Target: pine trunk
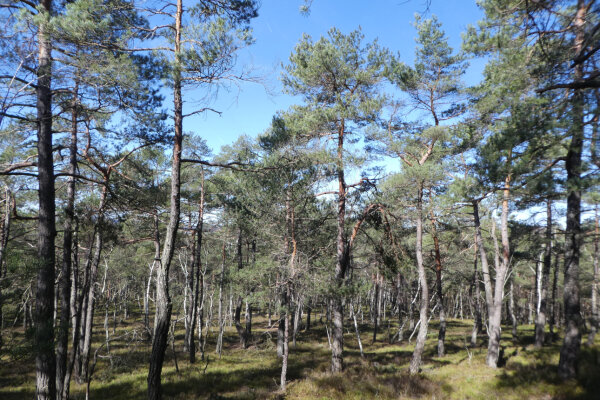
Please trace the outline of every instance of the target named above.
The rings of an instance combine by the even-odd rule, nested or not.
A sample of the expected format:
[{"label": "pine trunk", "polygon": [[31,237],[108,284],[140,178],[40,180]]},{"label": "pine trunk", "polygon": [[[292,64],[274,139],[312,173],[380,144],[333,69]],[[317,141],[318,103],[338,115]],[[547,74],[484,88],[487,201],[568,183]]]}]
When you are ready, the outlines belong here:
[{"label": "pine trunk", "polygon": [[600,219],[598,206],[596,204],[595,213],[594,249],[593,258],[593,278],[591,298],[591,304],[592,318],[590,330],[588,337],[588,346],[592,346],[600,324],[600,317],[598,307],[598,288],[600,276]]},{"label": "pine trunk", "polygon": [[489,316],[489,326],[488,324],[489,335],[488,350],[486,360],[487,365],[493,368],[497,368],[500,354],[501,322],[504,286],[506,275],[508,271],[510,260],[510,252],[508,230],[508,212],[509,214],[508,204],[510,196],[510,175],[505,178],[505,183],[503,193],[502,205],[501,228],[502,256],[496,271],[493,301],[490,308],[488,304]]},{"label": "pine trunk", "polygon": [[415,374],[419,372],[427,334],[428,327],[429,293],[423,261],[422,247],[423,227],[423,213],[422,208],[423,184],[420,182],[417,197],[416,243],[416,257],[417,261],[418,277],[421,288],[421,297],[419,315],[419,330],[409,369],[411,374]]},{"label": "pine trunk", "polygon": [[163,362],[168,342],[168,338],[172,309],[172,303],[169,291],[169,271],[175,247],[175,243],[180,219],[180,175],[183,140],[183,104],[181,94],[182,84],[181,73],[179,68],[181,61],[181,39],[183,6],[181,0],[177,0],[177,9],[175,19],[175,61],[177,65],[174,69],[173,79],[174,95],[174,140],[172,154],[171,185],[169,219],[160,263],[157,270],[156,287],[156,308],[153,335],[153,343],[147,380],[148,384],[148,400],[158,400],[162,398],[161,377]]},{"label": "pine trunk", "polygon": [[343,119],[338,134],[337,159],[338,163],[337,168],[338,187],[337,210],[337,227],[336,250],[337,252],[334,281],[337,289],[332,300],[333,327],[332,332],[332,364],[331,369],[333,373],[342,372],[343,368],[343,297],[341,290],[345,280],[346,272],[348,268],[349,250],[346,235],[345,226],[346,204],[346,186],[344,174],[343,157],[343,151],[345,127]]},{"label": "pine trunk", "polygon": [[[55,219],[55,196],[53,154],[52,147],[52,93],[51,88],[52,66],[52,46],[47,22],[41,22],[38,31],[38,61],[36,95],[37,121],[38,185],[39,211],[38,216],[37,283],[35,317],[35,331],[34,344],[36,363],[36,399],[41,400],[53,400],[56,396],[56,362],[54,346],[54,333],[53,324],[54,302],[55,262],[55,238],[56,234]],[[40,5],[40,12],[52,14],[52,0],[41,0]]]},{"label": "pine trunk", "polygon": [[201,257],[203,233],[204,198],[204,170],[202,170],[201,177],[200,196],[198,212],[198,221],[195,229],[196,237],[196,243],[194,247],[194,254],[191,273],[194,273],[194,281],[192,286],[194,290],[190,307],[190,318],[188,342],[189,359],[191,364],[195,363],[195,358],[196,348],[194,331],[198,315],[198,302],[202,295],[201,290],[203,290],[201,279],[201,275],[202,264]]},{"label": "pine trunk", "polygon": [[437,237],[436,223],[435,219],[432,215],[431,221],[432,225],[432,234],[434,242],[436,281],[436,290],[438,298],[439,312],[439,319],[440,325],[438,335],[438,344],[437,348],[438,352],[438,357],[443,357],[445,354],[445,345],[446,321],[444,301],[442,287],[442,268],[441,255],[438,236]]},{"label": "pine trunk", "polygon": [[482,318],[481,314],[480,291],[480,285],[477,266],[478,262],[478,250],[477,239],[474,246],[475,251],[474,264],[473,282],[474,292],[474,322],[472,331],[471,336],[471,340],[470,344],[473,348],[477,346],[477,338],[478,334],[482,331]]},{"label": "pine trunk", "polygon": [[0,350],[3,345],[2,333],[4,318],[2,311],[3,300],[2,295],[2,289],[4,286],[4,280],[6,277],[5,256],[10,232],[11,218],[12,208],[11,208],[13,199],[8,186],[5,190],[5,208],[4,215],[0,223]]},{"label": "pine trunk", "polygon": [[[581,194],[580,179],[582,160],[582,152],[584,137],[584,95],[580,89],[575,89],[571,98],[573,120],[571,126],[572,137],[568,148],[565,165],[567,176],[566,186],[568,190],[565,241],[564,301],[565,329],[564,341],[561,349],[558,370],[559,376],[564,379],[576,377],[581,338],[581,325],[579,285],[579,267],[581,236]],[[587,7],[584,0],[578,0],[576,16],[573,22],[575,29],[575,41],[574,50],[575,54],[580,54],[583,49],[585,16]],[[576,64],[574,77],[576,81],[581,79],[583,75],[583,64]]]},{"label": "pine trunk", "polygon": [[[57,339],[56,358],[57,356],[57,370],[56,374],[57,396],[58,399],[68,399],[68,390],[66,390],[67,355],[68,348],[70,313],[71,280],[72,246],[74,211],[75,187],[75,179],[73,175],[68,178],[67,191],[67,203],[64,211],[65,215],[63,242],[63,257],[59,287],[61,311]],[[75,84],[71,115],[71,139],[69,149],[69,174],[75,175],[77,168],[77,144],[78,122],[78,85],[77,82]]]}]

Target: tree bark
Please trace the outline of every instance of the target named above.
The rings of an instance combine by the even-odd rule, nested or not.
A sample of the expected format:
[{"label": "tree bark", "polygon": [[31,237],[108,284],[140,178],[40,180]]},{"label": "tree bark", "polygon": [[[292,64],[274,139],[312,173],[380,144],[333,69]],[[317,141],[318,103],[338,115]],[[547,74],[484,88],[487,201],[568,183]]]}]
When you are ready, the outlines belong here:
[{"label": "tree bark", "polygon": [[481,260],[481,266],[484,283],[484,288],[486,300],[486,305],[489,309],[489,305],[493,304],[493,296],[491,280],[488,261],[487,253],[484,247],[479,215],[479,207],[478,201],[472,201],[473,208],[473,212],[477,249],[478,247]]},{"label": "tree bark", "polygon": [[334,282],[336,290],[332,300],[333,321],[332,338],[332,362],[331,369],[333,373],[337,373],[342,372],[343,368],[343,300],[341,292],[348,266],[349,250],[347,242],[345,225],[346,205],[346,186],[344,172],[343,153],[345,126],[343,119],[338,130],[337,157],[337,175],[338,181],[337,214],[336,262],[335,269]]},{"label": "tree bark", "polygon": [[156,291],[156,309],[153,334],[153,343],[147,380],[148,384],[148,400],[158,400],[162,398],[161,375],[164,357],[167,346],[172,309],[172,303],[169,291],[169,271],[175,247],[175,243],[180,219],[180,180],[181,158],[183,139],[183,103],[181,93],[182,88],[181,65],[181,39],[183,6],[181,0],[177,0],[177,9],[175,17],[175,66],[173,75],[174,117],[174,139],[172,155],[171,185],[169,219],[160,263],[157,270]]},{"label": "tree bark", "polygon": [[[284,290],[286,299],[290,299],[291,295],[290,285],[295,281],[295,265],[297,253],[297,244],[295,232],[295,215],[294,206],[291,200],[291,191],[289,188],[286,195],[286,233],[289,232],[289,242],[288,239],[288,235],[286,234],[286,251],[289,256],[287,279],[285,281],[285,288]],[[280,385],[283,391],[286,387],[289,349],[289,306],[283,310],[284,316],[284,324],[282,356],[281,384]]]},{"label": "tree bark", "polygon": [[[572,136],[567,153],[565,167],[567,175],[566,186],[568,190],[565,241],[564,301],[564,308],[566,329],[558,366],[558,375],[563,379],[576,377],[581,338],[580,328],[582,323],[580,313],[579,278],[579,267],[581,236],[581,224],[580,220],[581,208],[581,192],[580,181],[584,135],[584,96],[582,90],[577,89],[573,91],[571,102],[573,121],[571,125]],[[584,0],[578,0],[576,13],[573,23],[575,30],[575,40],[573,51],[577,54],[581,53],[585,37],[584,28],[587,6]],[[583,64],[576,64],[574,76],[575,80],[580,80],[583,76]]]},{"label": "tree bark", "polygon": [[280,317],[278,323],[277,351],[277,355],[279,358],[283,358],[284,347],[285,325],[285,320],[287,313],[286,311],[289,306],[288,303],[287,290],[283,288],[279,288],[280,292]]},{"label": "tree bark", "polygon": [[198,211],[198,221],[195,229],[196,237],[196,242],[194,250],[194,254],[191,273],[195,273],[193,285],[194,291],[190,308],[191,316],[190,318],[188,342],[189,360],[192,365],[195,361],[195,355],[196,351],[194,331],[198,314],[198,299],[203,295],[199,292],[204,289],[201,286],[201,275],[202,263],[201,258],[203,231],[204,199],[204,171],[202,168],[201,176],[200,197]]},{"label": "tree bark", "polygon": [[78,246],[78,226],[77,219],[75,219],[75,227],[73,231],[73,244],[72,267],[72,273],[70,302],[71,316],[72,334],[71,336],[72,346],[65,377],[64,391],[65,395],[65,399],[69,399],[70,383],[74,368],[78,360],[80,336],[80,326],[81,320],[80,316],[81,304],[81,299],[78,293],[78,277],[79,273]]},{"label": "tree bark", "polygon": [[481,314],[480,291],[480,285],[478,273],[478,248],[477,239],[475,239],[474,249],[475,249],[474,265],[473,282],[474,287],[475,291],[474,296],[474,322],[472,331],[471,336],[471,340],[470,344],[473,348],[477,346],[477,338],[478,334],[482,331],[482,318]]},{"label": "tree bark", "polygon": [[375,279],[374,295],[373,304],[373,313],[374,327],[372,343],[375,343],[376,341],[378,327],[379,317],[379,306],[378,308],[379,300],[379,293],[380,289],[379,278],[379,272],[377,272]]},{"label": "tree bark", "polygon": [[362,343],[360,336],[360,333],[356,317],[356,315],[352,302],[350,304],[350,311],[352,315],[355,331],[357,337],[357,341],[359,348],[361,357],[364,358],[364,355]]},{"label": "tree bark", "polygon": [[[36,95],[37,120],[38,186],[39,211],[38,216],[38,240],[37,253],[38,257],[34,344],[36,359],[36,399],[41,400],[54,400],[56,396],[56,361],[54,347],[53,315],[54,309],[55,255],[55,238],[56,234],[55,219],[55,200],[54,171],[52,147],[52,93],[51,88],[52,66],[52,47],[48,24],[42,16],[38,30],[38,61]],[[40,12],[52,14],[52,0],[40,0]]]},{"label": "tree bark", "polygon": [[223,243],[222,248],[222,259],[220,275],[219,288],[219,294],[218,317],[219,331],[217,341],[216,349],[216,353],[221,357],[222,352],[223,338],[223,333],[225,322],[225,317],[223,311],[223,294],[225,274],[226,247],[225,242]]},{"label": "tree bark", "polygon": [[440,324],[438,336],[438,344],[437,348],[438,352],[438,357],[443,357],[445,354],[445,347],[446,321],[444,301],[442,287],[442,266],[440,249],[438,235],[437,237],[436,222],[432,214],[431,222],[432,226],[432,234],[434,242],[435,265],[436,277],[436,285],[439,308],[439,316]]},{"label": "tree bark", "polygon": [[550,310],[549,331],[551,335],[551,339],[554,340],[555,338],[555,334],[554,329],[556,322],[557,307],[556,304],[556,296],[558,289],[559,262],[559,256],[558,251],[554,257],[553,278],[551,299],[550,302]]},{"label": "tree bark", "polygon": [[93,244],[94,249],[92,258],[88,261],[89,275],[89,282],[86,286],[87,292],[82,294],[86,299],[86,304],[83,327],[83,333],[81,343],[80,356],[81,367],[79,379],[84,379],[86,383],[90,378],[89,364],[92,339],[93,315],[94,317],[96,295],[95,297],[97,275],[103,244],[103,237],[102,233],[104,217],[104,213],[108,188],[105,185],[102,190],[97,222],[94,227]]},{"label": "tree bark", "polygon": [[10,191],[7,186],[5,189],[5,210],[4,215],[0,223],[0,350],[3,345],[2,333],[4,318],[2,311],[3,302],[2,293],[2,289],[4,286],[4,280],[6,279],[5,256],[10,232],[12,205],[13,199]]},{"label": "tree bark", "polygon": [[547,217],[545,245],[544,253],[542,274],[540,283],[541,283],[539,290],[540,295],[538,315],[536,319],[535,336],[535,348],[541,348],[545,340],[545,327],[547,320],[547,304],[549,277],[551,268],[552,250],[552,205],[551,200],[547,200]]},{"label": "tree bark", "polygon": [[[289,317],[287,311],[284,311],[283,320],[284,329],[283,333],[282,366],[281,371],[280,388],[283,392],[286,390],[287,376],[288,363],[289,347]],[[289,285],[286,285],[286,298],[289,294]]]},{"label": "tree bark", "polygon": [[67,203],[65,207],[65,220],[63,228],[63,255],[60,284],[59,283],[61,312],[57,340],[57,346],[56,351],[57,363],[56,382],[58,399],[68,399],[68,393],[66,377],[67,371],[67,357],[69,333],[71,281],[72,247],[75,193],[75,179],[73,175],[77,172],[77,145],[78,123],[78,81],[76,81],[73,91],[73,97],[71,115],[71,134],[69,150],[69,168],[68,172],[73,176],[68,177],[67,190]]},{"label": "tree bark", "polygon": [[416,211],[417,209],[416,230],[416,255],[417,261],[418,277],[421,288],[421,296],[419,318],[420,324],[414,351],[410,364],[409,370],[411,374],[415,374],[419,372],[427,334],[428,324],[429,298],[429,291],[423,261],[422,246],[423,226],[423,212],[422,208],[423,188],[423,183],[421,182],[418,189]]},{"label": "tree bark", "polygon": [[[248,346],[250,332],[247,330],[252,326],[250,325],[242,326],[241,319],[241,314],[243,302],[243,298],[240,294],[237,300],[235,309],[234,314],[234,321],[235,327],[239,337],[240,343],[245,350]],[[242,229],[239,227],[239,231],[237,243],[237,252],[238,270],[242,270],[243,266],[242,241]]]},{"label": "tree bark", "polygon": [[592,346],[600,324],[600,317],[598,307],[598,288],[600,276],[600,223],[599,208],[596,204],[595,211],[595,222],[594,241],[593,266],[593,278],[591,298],[591,302],[592,318],[590,330],[588,337],[588,346]]},{"label": "tree bark", "polygon": [[508,271],[510,260],[510,252],[508,230],[508,215],[509,211],[508,206],[510,195],[510,173],[505,179],[502,202],[501,227],[502,257],[496,272],[493,303],[488,306],[489,321],[488,326],[489,334],[488,351],[486,359],[487,365],[493,368],[497,368],[500,352],[501,324],[501,320],[505,278]]},{"label": "tree bark", "polygon": [[514,281],[513,276],[510,277],[509,298],[509,310],[512,328],[511,332],[513,340],[517,341],[517,321],[515,308],[514,293]]},{"label": "tree bark", "polygon": [[150,265],[148,278],[146,288],[144,295],[144,328],[148,338],[152,338],[152,331],[150,327],[149,309],[150,291],[152,283],[153,274],[156,268],[160,263],[160,238],[159,223],[158,210],[156,210],[153,216],[153,223],[154,227],[153,232],[153,242],[155,250],[153,262]]}]

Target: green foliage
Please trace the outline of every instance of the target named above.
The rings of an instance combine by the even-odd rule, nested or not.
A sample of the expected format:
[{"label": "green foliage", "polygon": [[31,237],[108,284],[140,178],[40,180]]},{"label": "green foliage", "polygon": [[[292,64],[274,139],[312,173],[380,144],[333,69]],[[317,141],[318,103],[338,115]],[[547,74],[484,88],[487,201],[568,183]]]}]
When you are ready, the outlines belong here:
[{"label": "green foliage", "polygon": [[[359,29],[347,35],[342,34],[338,29],[332,28],[327,35],[314,42],[309,35],[304,35],[290,57],[290,64],[286,66],[282,81],[288,93],[302,96],[306,103],[305,107],[295,107],[294,112],[299,118],[300,127],[312,135],[335,132],[339,128],[339,124],[343,119],[355,124],[359,127],[373,121],[378,115],[385,99],[378,90],[384,75],[385,65],[389,60],[389,52],[378,45],[377,41],[363,45],[364,36]],[[352,126],[347,126],[348,132],[352,132]]]}]

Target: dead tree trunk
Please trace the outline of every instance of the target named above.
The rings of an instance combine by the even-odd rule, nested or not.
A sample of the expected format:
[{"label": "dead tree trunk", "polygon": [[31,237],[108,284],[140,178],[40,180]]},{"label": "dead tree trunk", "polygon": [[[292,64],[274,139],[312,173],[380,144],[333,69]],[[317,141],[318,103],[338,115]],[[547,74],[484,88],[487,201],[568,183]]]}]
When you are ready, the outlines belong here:
[{"label": "dead tree trunk", "polygon": [[551,268],[552,250],[552,205],[551,200],[547,200],[547,219],[545,245],[543,260],[543,267],[539,290],[540,296],[538,314],[536,319],[535,336],[535,348],[541,348],[545,340],[545,327],[547,319],[548,288],[549,278]]}]

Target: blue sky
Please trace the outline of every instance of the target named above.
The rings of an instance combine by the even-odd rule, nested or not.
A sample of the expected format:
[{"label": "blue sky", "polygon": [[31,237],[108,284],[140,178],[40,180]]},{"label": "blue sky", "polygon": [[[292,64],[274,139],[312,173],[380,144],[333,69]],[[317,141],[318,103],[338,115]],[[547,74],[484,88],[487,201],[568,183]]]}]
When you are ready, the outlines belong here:
[{"label": "blue sky", "polygon": [[[210,106],[222,112],[221,116],[211,113],[187,118],[184,122],[184,131],[199,134],[217,154],[221,146],[231,144],[242,134],[254,136],[265,131],[268,127],[272,117],[277,111],[286,109],[300,100],[284,94],[279,80],[282,63],[286,64],[290,55],[303,33],[307,33],[316,39],[326,34],[330,28],[337,27],[345,34],[360,26],[368,42],[378,37],[381,45],[400,55],[403,61],[412,66],[414,55],[416,33],[413,26],[414,14],[425,10],[425,0],[314,0],[309,16],[300,15],[299,9],[303,0],[262,0],[258,18],[252,21],[255,44],[241,52],[238,59],[239,68],[254,69],[254,75],[259,76],[263,83],[243,83],[226,90],[220,90],[217,97]],[[473,0],[431,0],[428,15],[435,14],[442,23],[451,46],[456,49],[460,49],[461,35],[469,24],[475,24],[483,15]],[[473,84],[479,81],[483,66],[481,61],[471,61],[472,66],[465,78],[466,83]],[[192,110],[194,100],[202,97],[202,93],[190,91],[184,93],[184,100],[188,101],[187,112]]]}]

